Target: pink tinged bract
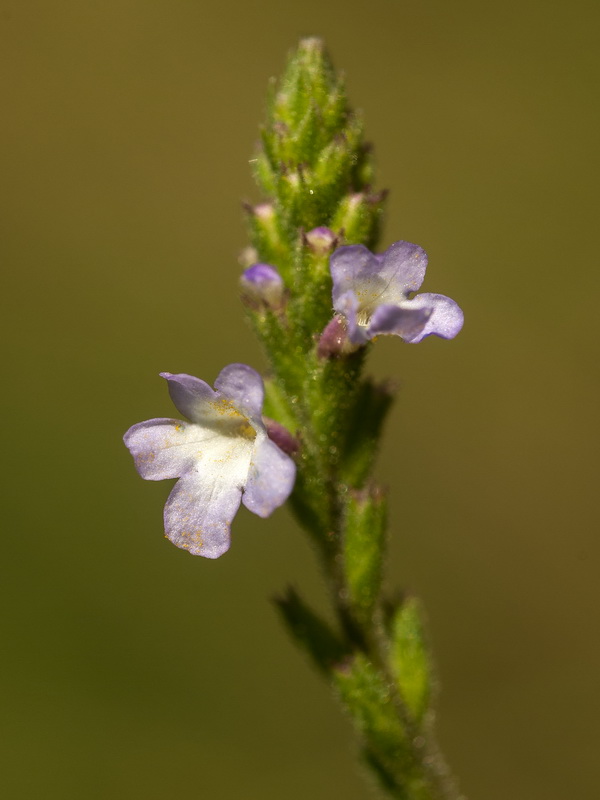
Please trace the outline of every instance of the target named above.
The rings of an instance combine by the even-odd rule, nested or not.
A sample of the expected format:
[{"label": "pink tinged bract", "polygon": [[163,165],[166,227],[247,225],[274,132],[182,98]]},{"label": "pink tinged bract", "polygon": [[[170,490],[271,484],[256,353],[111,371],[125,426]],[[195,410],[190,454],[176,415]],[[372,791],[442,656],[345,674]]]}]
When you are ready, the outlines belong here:
[{"label": "pink tinged bract", "polygon": [[216,558],[228,550],[230,545],[230,526],[242,500],[253,513],[265,517],[286,501],[292,490],[295,477],[295,463],[268,438],[261,416],[264,393],[263,381],[256,371],[244,364],[233,364],[224,368],[215,382],[215,390],[202,381],[190,375],[163,373],[173,402],[189,422],[172,419],[155,419],[133,425],[123,438],[132,455],[139,474],[150,481],[179,477],[166,503],[164,517],[166,536],[176,545],[195,555]]}]

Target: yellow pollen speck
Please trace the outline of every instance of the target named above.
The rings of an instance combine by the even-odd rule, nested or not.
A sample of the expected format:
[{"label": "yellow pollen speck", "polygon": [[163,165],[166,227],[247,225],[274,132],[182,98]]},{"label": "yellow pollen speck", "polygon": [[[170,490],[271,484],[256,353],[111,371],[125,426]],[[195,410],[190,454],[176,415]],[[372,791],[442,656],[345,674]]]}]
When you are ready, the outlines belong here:
[{"label": "yellow pollen speck", "polygon": [[189,549],[193,544],[202,547],[203,545],[202,532],[201,528],[196,530],[183,530],[180,534],[182,541],[179,546],[185,549]]},{"label": "yellow pollen speck", "polygon": [[243,415],[237,410],[231,401],[224,397],[222,397],[210,404],[216,412],[221,415],[225,415],[234,418],[244,419]]},{"label": "yellow pollen speck", "polygon": [[213,410],[223,417],[229,418],[232,421],[239,422],[239,427],[234,427],[231,432],[251,440],[255,438],[256,432],[244,414],[242,413],[233,405],[232,401],[224,397],[222,397],[211,403]]},{"label": "yellow pollen speck", "polygon": [[252,426],[246,421],[245,421],[240,428],[240,432],[243,437],[249,439],[254,439],[256,435],[256,432]]}]

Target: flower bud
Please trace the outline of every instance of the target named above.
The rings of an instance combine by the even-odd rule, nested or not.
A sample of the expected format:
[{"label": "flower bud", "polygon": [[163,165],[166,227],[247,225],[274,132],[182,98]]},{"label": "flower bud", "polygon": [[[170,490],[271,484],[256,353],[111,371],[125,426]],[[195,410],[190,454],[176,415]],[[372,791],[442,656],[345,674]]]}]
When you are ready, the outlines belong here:
[{"label": "flower bud", "polygon": [[263,259],[279,263],[287,252],[286,245],[281,233],[280,225],[274,205],[268,202],[264,202],[253,206],[245,203],[244,207],[248,214],[252,243]]},{"label": "flower bud", "polygon": [[264,202],[256,205],[250,209],[254,216],[267,225],[275,219],[275,210],[272,204],[268,202]]},{"label": "flower bud", "polygon": [[330,253],[336,248],[338,242],[338,238],[328,227],[317,227],[305,234],[304,239],[309,248],[317,255],[324,255]]},{"label": "flower bud", "polygon": [[370,195],[360,192],[347,195],[340,203],[332,224],[334,230],[343,232],[343,237],[347,243],[364,242],[369,242],[376,236],[380,223],[383,211],[383,205],[386,195],[385,191],[374,195]]},{"label": "flower bud", "polygon": [[298,452],[300,445],[299,441],[292,435],[288,429],[276,421],[267,417],[263,417],[263,421],[269,438],[285,453],[290,456],[294,455]]},{"label": "flower bud", "polygon": [[259,256],[256,248],[251,246],[247,246],[239,253],[238,258],[238,262],[244,270],[258,262]]},{"label": "flower bud", "polygon": [[328,324],[323,331],[320,337],[317,348],[317,354],[319,358],[324,359],[339,356],[354,349],[350,344],[347,335],[347,327],[345,319],[337,314]]},{"label": "flower bud", "polygon": [[285,291],[283,280],[275,268],[268,264],[257,263],[245,270],[240,278],[240,284],[242,301],[249,307],[255,310],[264,310],[279,311],[283,308]]}]

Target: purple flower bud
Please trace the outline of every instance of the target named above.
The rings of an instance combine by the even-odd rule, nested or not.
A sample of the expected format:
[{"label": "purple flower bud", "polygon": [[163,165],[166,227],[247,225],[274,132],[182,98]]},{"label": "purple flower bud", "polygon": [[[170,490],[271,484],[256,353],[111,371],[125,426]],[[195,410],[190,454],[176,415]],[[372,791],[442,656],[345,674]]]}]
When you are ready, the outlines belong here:
[{"label": "purple flower bud", "polygon": [[296,455],[300,447],[300,444],[297,438],[291,434],[289,430],[276,421],[267,417],[263,417],[263,421],[268,437],[272,441],[285,453],[290,456]]},{"label": "purple flower bud", "polygon": [[320,359],[332,358],[355,349],[348,340],[347,329],[347,325],[344,317],[336,314],[322,332],[317,348],[317,354]]},{"label": "purple flower bud", "polygon": [[245,270],[240,278],[241,297],[244,303],[255,310],[268,309],[274,311],[281,310],[284,304],[285,287],[281,277],[275,268],[270,265],[262,263],[257,263]]},{"label": "purple flower bud", "polygon": [[318,227],[305,234],[305,243],[311,248],[315,254],[323,255],[333,250],[337,244],[339,238],[328,227]]}]

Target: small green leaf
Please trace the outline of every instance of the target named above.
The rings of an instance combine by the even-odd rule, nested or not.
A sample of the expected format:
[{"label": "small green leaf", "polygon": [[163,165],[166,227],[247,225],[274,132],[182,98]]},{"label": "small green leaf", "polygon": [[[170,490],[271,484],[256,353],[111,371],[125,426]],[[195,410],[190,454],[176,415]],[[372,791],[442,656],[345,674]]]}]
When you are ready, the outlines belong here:
[{"label": "small green leaf", "polygon": [[295,641],[308,653],[319,670],[329,674],[334,666],[344,661],[348,654],[347,650],[342,642],[329,625],[315,612],[310,608],[293,588],[289,587],[285,595],[274,600],[283,620]]},{"label": "small green leaf", "polygon": [[431,672],[430,661],[421,614],[419,601],[413,597],[405,598],[396,610],[391,620],[391,629],[390,633],[391,645],[389,653],[390,662],[403,700],[415,723],[422,724],[429,706],[431,694]]},{"label": "small green leaf", "polygon": [[380,591],[385,540],[386,518],[386,502],[382,491],[376,487],[372,487],[368,490],[350,492],[347,499],[345,521],[343,551],[345,575],[351,602],[360,618],[361,623],[370,625]]},{"label": "small green leaf", "polygon": [[393,401],[395,393],[395,386],[389,382],[377,383],[370,379],[362,381],[347,419],[347,431],[345,439],[342,460],[342,477],[351,486],[360,488],[370,476],[377,453],[377,449],[385,419]]},{"label": "small green leaf", "polygon": [[411,761],[410,744],[399,717],[386,681],[373,664],[362,654],[357,654],[344,665],[333,670],[332,676],[342,702],[352,718],[368,751],[378,760],[382,771],[386,771],[388,775],[409,774],[411,770]]},{"label": "small green leaf", "polygon": [[376,774],[384,788],[397,800],[439,800],[446,795],[433,786],[423,750],[424,742],[415,737],[413,731],[403,723],[394,699],[385,679],[375,666],[363,654],[358,654],[344,665],[333,670],[332,675],[341,700],[351,717],[361,737],[363,757]]},{"label": "small green leaf", "polygon": [[350,244],[362,243],[373,250],[378,238],[383,212],[384,194],[369,196],[362,192],[355,192],[346,195],[342,198],[333,216],[330,227],[336,232],[343,232],[345,243]]},{"label": "small green leaf", "polygon": [[280,385],[272,378],[267,378],[264,380],[265,392],[265,399],[263,407],[263,412],[264,416],[272,418],[288,429],[292,435],[296,435],[298,428],[298,421],[293,409],[293,404],[282,389]]}]

